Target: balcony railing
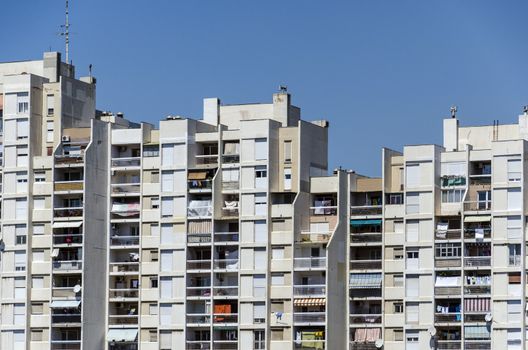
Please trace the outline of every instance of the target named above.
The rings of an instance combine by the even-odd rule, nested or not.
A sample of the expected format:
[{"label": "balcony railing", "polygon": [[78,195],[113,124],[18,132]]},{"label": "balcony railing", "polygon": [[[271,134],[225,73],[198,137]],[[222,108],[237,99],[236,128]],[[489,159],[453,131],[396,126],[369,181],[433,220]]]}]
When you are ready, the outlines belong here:
[{"label": "balcony railing", "polygon": [[190,286],[192,287],[187,287],[187,296],[190,297],[210,297],[211,295],[211,288],[210,286],[206,286],[194,287]]},{"label": "balcony railing", "polygon": [[51,340],[51,350],[80,350],[81,348],[81,340]]},{"label": "balcony railing", "polygon": [[484,201],[468,201],[464,202],[464,210],[467,211],[490,211],[492,206],[492,201],[490,200],[486,200]]},{"label": "balcony railing", "polygon": [[350,323],[353,324],[377,324],[381,323],[382,319],[382,315],[380,314],[351,314],[350,317]]},{"label": "balcony railing", "polygon": [[461,287],[457,286],[455,287],[435,287],[434,291],[435,295],[460,295],[461,293]]},{"label": "balcony railing", "polygon": [[461,257],[435,257],[435,267],[439,268],[454,267],[460,267],[461,265]]},{"label": "balcony railing", "polygon": [[462,348],[461,345],[461,341],[459,340],[438,340],[436,349],[441,350],[457,350]]},{"label": "balcony railing", "polygon": [[111,166],[114,167],[139,167],[141,163],[141,157],[125,157],[121,158],[112,158],[111,162]]},{"label": "balcony railing", "polygon": [[188,324],[210,324],[211,322],[211,316],[210,314],[202,313],[198,313],[194,314],[187,314],[186,316],[186,320]]},{"label": "balcony railing", "polygon": [[203,180],[192,180],[188,181],[188,188],[191,190],[208,190],[212,189],[212,179],[207,179]]},{"label": "balcony railing", "polygon": [[239,163],[240,161],[240,155],[238,154],[225,154],[221,157],[223,158],[223,163],[230,163],[228,164]]},{"label": "balcony railing", "polygon": [[129,194],[137,194],[141,192],[141,185],[138,183],[132,183],[126,184],[128,183],[124,183],[122,184],[112,184],[111,186],[112,190],[112,194],[120,194],[124,195]]},{"label": "balcony railing", "polygon": [[238,286],[234,285],[232,286],[217,286],[213,287],[214,296],[238,296]]},{"label": "balcony railing", "polygon": [[378,349],[375,344],[375,342],[350,342],[349,349],[350,350],[376,350]]},{"label": "balcony railing", "polygon": [[446,231],[436,231],[436,232],[435,236],[437,240],[444,240],[442,239],[448,240],[452,240],[461,239],[461,229],[449,229]]},{"label": "balcony railing", "polygon": [[520,266],[521,264],[521,256],[517,255],[514,256],[510,255],[509,258],[509,266]]},{"label": "balcony railing", "polygon": [[313,206],[315,207],[310,207],[310,214],[314,216],[333,215],[337,215],[337,206]]},{"label": "balcony railing", "polygon": [[80,155],[55,155],[55,164],[58,165],[65,165],[78,164],[83,163],[83,152],[82,151]]},{"label": "balcony railing", "polygon": [[353,270],[360,270],[377,269],[381,269],[382,267],[382,259],[366,260],[359,259],[361,260],[351,260],[350,263],[350,269]]},{"label": "balcony railing", "polygon": [[295,323],[325,323],[326,316],[326,312],[295,312],[293,316],[294,322]]},{"label": "balcony railing", "polygon": [[238,269],[238,259],[214,259],[214,269],[219,269],[234,270]]},{"label": "balcony railing", "polygon": [[[468,228],[464,230],[464,239],[476,239],[476,229],[470,228]],[[491,237],[491,228],[482,228],[484,235],[483,239],[490,239]]]},{"label": "balcony railing", "polygon": [[239,233],[237,232],[215,232],[214,237],[215,243],[218,242],[229,242],[238,243],[239,239]]},{"label": "balcony railing", "polygon": [[127,325],[138,324],[138,315],[126,315],[117,314],[113,315],[108,315],[110,325]]},{"label": "balcony railing", "polygon": [[187,237],[187,243],[192,244],[198,244],[207,243],[211,243],[211,234],[188,234]]},{"label": "balcony railing", "polygon": [[491,256],[472,256],[468,257],[464,257],[464,266],[467,267],[476,267],[491,266]]},{"label": "balcony railing", "polygon": [[80,260],[70,260],[68,261],[64,260],[60,261],[56,260],[54,261],[53,262],[53,270],[58,271],[74,271],[81,270],[82,268],[82,261]]},{"label": "balcony railing", "polygon": [[465,286],[464,287],[464,294],[473,295],[486,295],[491,294],[491,285],[467,285]]},{"label": "balcony railing", "polygon": [[56,245],[60,245],[67,244],[65,245],[78,244],[82,244],[83,242],[83,234],[53,234],[53,244]]},{"label": "balcony railing", "polygon": [[139,240],[140,240],[139,236],[113,236],[110,238],[111,246],[130,246],[139,245]]},{"label": "balcony railing", "polygon": [[351,206],[350,211],[350,215],[353,216],[377,216],[382,214],[382,206],[380,205],[367,205],[365,206]]},{"label": "balcony railing", "polygon": [[381,242],[382,240],[382,233],[380,232],[367,232],[363,233],[351,233],[350,235],[350,239],[352,243],[368,243]]},{"label": "balcony railing", "polygon": [[74,287],[53,287],[52,290],[52,298],[59,298],[63,299],[65,298],[69,299],[73,299],[80,296],[80,293],[75,293],[74,291]]},{"label": "balcony railing", "polygon": [[435,313],[435,322],[440,323],[447,323],[460,322],[461,320],[461,313]]},{"label": "balcony railing", "polygon": [[186,349],[193,350],[207,350],[211,349],[211,344],[209,340],[205,341],[199,340],[187,340],[186,343]]},{"label": "balcony railing", "polygon": [[187,260],[187,269],[190,270],[210,270],[211,268],[211,261],[210,259],[208,260]]},{"label": "balcony railing", "polygon": [[212,206],[193,206],[195,207],[190,208],[192,207],[187,208],[187,216],[190,218],[202,218],[200,217],[206,218],[211,217],[212,213]]},{"label": "balcony railing", "polygon": [[325,268],[326,266],[326,257],[297,257],[299,258],[294,258],[294,268],[299,269],[310,269]]},{"label": "balcony railing", "polygon": [[66,324],[77,323],[81,323],[81,314],[52,314],[51,316],[51,320],[52,324],[61,324],[68,323]]},{"label": "balcony railing", "polygon": [[294,349],[297,350],[306,350],[317,349],[319,350],[326,349],[326,341],[324,340],[294,340]]},{"label": "balcony railing", "polygon": [[109,289],[109,298],[120,299],[135,299],[139,297],[139,290],[136,288],[127,288],[123,289],[120,288],[116,289]]},{"label": "balcony railing", "polygon": [[331,235],[331,232],[318,232],[303,231],[300,235],[300,241],[302,242],[323,243],[327,243]]},{"label": "balcony railing", "polygon": [[55,208],[54,210],[54,214],[55,218],[61,218],[78,217],[82,217],[83,215],[83,208],[82,206],[80,207],[73,207]]},{"label": "balcony railing", "polygon": [[222,189],[227,190],[238,190],[239,188],[239,182],[237,181],[225,181],[227,182],[222,182]]},{"label": "balcony railing", "polygon": [[239,349],[237,340],[223,340],[215,339],[213,342],[213,349],[218,350],[237,350]]},{"label": "balcony railing", "polygon": [[215,323],[238,323],[238,314],[236,313],[215,313],[213,317],[214,324]]},{"label": "balcony railing", "polygon": [[486,322],[485,317],[485,315],[490,311],[475,312],[471,312],[465,311],[464,314],[464,322],[477,322],[482,323]]},{"label": "balcony railing", "polygon": [[313,296],[324,297],[326,294],[326,287],[323,283],[318,285],[294,285],[294,295],[297,296]]},{"label": "balcony railing", "polygon": [[237,217],[239,214],[239,208],[237,207],[225,207],[221,208],[221,216],[224,217]]},{"label": "balcony railing", "polygon": [[134,272],[138,272],[139,270],[139,263],[137,262],[112,262],[108,265],[110,265],[110,273],[121,273]]},{"label": "balcony railing", "polygon": [[84,184],[83,180],[79,180],[77,181],[55,181],[54,184],[54,191],[82,191],[83,189],[83,184]]},{"label": "balcony railing", "polygon": [[482,340],[468,341],[466,340],[464,343],[464,349],[469,350],[491,350],[491,341]]}]

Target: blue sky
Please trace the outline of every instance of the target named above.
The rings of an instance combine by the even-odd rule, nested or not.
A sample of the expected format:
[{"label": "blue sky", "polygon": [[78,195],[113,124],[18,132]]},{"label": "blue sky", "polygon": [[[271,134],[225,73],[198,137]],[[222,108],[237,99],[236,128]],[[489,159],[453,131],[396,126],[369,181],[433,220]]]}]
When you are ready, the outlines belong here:
[{"label": "blue sky", "polygon": [[[309,0],[257,1],[93,0],[87,1],[71,0],[72,56],[78,75],[86,75],[88,64],[92,63],[98,82],[98,108],[123,112],[133,120],[154,122],[170,114],[201,117],[202,97],[220,97],[224,103],[269,102],[279,84],[287,85],[295,104],[301,107],[304,119],[326,119],[330,121],[330,167],[341,166],[376,177],[381,171],[381,146],[399,149],[405,144],[442,143],[441,125],[452,104],[457,104],[462,125],[515,122],[524,105],[528,103],[528,26],[526,22],[528,1],[455,0],[433,1],[414,0],[316,1]],[[10,0],[3,4],[0,61],[40,58],[45,50],[63,50],[63,41],[56,35],[63,20],[64,0]]]}]

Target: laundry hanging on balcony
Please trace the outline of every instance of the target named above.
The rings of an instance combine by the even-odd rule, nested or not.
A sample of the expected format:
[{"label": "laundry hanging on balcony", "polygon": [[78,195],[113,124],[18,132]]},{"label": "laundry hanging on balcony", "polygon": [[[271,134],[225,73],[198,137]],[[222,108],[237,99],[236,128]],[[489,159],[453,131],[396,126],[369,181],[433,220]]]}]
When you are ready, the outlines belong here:
[{"label": "laundry hanging on balcony", "polygon": [[373,342],[380,338],[381,331],[380,328],[356,328],[355,330],[354,337],[354,341],[357,342]]},{"label": "laundry hanging on balcony", "polygon": [[53,223],[52,228],[77,228],[81,226],[82,226],[82,221],[75,221],[71,222],[57,222]]},{"label": "laundry hanging on balcony", "polygon": [[211,205],[212,201],[210,200],[192,200],[189,202],[188,211],[188,216],[191,217],[208,217],[212,215],[212,207]]},{"label": "laundry hanging on balcony", "polygon": [[436,233],[436,237],[439,238],[446,238],[447,233],[448,229],[448,223],[447,223],[442,222],[437,224]]},{"label": "laundry hanging on balcony", "polygon": [[350,288],[363,289],[380,288],[382,283],[382,277],[381,273],[373,273],[369,274],[350,274]]},{"label": "laundry hanging on balcony", "polygon": [[486,215],[484,216],[480,215],[482,216],[468,216],[464,217],[464,221],[465,223],[482,222],[490,222],[491,220],[491,216]]},{"label": "laundry hanging on balcony", "polygon": [[140,203],[114,203],[113,205],[112,203],[112,208],[111,212],[114,214],[121,216],[131,216],[136,215],[138,214],[140,209],[139,204]]}]

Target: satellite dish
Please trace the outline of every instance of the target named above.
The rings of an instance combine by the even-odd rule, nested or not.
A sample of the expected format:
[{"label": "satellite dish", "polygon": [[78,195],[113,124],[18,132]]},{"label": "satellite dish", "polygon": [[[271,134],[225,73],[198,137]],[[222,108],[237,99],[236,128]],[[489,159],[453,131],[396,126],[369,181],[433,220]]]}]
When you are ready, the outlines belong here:
[{"label": "satellite dish", "polygon": [[77,284],[77,286],[76,284],[73,288],[74,293],[77,293],[81,292],[82,287],[81,286]]},{"label": "satellite dish", "polygon": [[377,349],[381,349],[382,348],[384,343],[383,340],[384,339],[377,339],[375,342],[375,346]]},{"label": "satellite dish", "polygon": [[437,334],[437,331],[435,327],[430,327],[428,330],[428,331],[432,338],[433,337]]},{"label": "satellite dish", "polygon": [[487,313],[485,316],[485,321],[487,322],[491,322],[493,318],[491,313]]}]

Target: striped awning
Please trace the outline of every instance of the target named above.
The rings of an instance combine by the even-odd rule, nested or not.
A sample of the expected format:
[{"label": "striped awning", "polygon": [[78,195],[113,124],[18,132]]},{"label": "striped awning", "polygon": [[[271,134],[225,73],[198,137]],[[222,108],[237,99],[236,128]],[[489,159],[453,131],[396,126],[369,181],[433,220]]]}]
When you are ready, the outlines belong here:
[{"label": "striped awning", "polygon": [[294,306],[324,306],[326,303],[326,299],[324,298],[300,298],[294,300]]},{"label": "striped awning", "polygon": [[464,329],[464,335],[465,339],[489,339],[490,337],[490,331],[487,326],[465,326]]},{"label": "striped awning", "polygon": [[359,289],[380,288],[382,283],[382,277],[381,273],[372,273],[368,274],[350,274],[350,288]]}]

